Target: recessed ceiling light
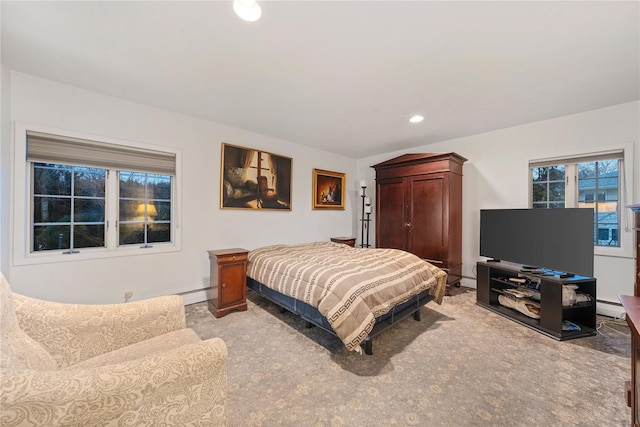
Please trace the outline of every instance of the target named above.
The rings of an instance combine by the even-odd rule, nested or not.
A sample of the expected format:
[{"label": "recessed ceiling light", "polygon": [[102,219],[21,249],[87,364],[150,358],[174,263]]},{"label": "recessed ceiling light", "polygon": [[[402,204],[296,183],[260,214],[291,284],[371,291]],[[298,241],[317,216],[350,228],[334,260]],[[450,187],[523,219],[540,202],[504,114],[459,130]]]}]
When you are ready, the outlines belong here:
[{"label": "recessed ceiling light", "polygon": [[423,121],[424,119],[424,117],[420,115],[414,115],[408,120],[412,123],[419,123]]},{"label": "recessed ceiling light", "polygon": [[253,22],[258,20],[261,16],[261,8],[256,0],[233,0],[233,6],[234,12],[242,19],[246,21]]}]

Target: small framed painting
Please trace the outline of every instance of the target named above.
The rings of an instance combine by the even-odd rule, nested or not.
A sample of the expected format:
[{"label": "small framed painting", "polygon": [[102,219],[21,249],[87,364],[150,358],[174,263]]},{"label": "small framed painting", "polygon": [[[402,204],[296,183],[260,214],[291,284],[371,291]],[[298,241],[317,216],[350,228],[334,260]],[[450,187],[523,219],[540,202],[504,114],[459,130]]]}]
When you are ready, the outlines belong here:
[{"label": "small framed painting", "polygon": [[345,210],[345,173],[340,173],[317,169],[313,169],[313,196],[312,209],[324,209]]}]

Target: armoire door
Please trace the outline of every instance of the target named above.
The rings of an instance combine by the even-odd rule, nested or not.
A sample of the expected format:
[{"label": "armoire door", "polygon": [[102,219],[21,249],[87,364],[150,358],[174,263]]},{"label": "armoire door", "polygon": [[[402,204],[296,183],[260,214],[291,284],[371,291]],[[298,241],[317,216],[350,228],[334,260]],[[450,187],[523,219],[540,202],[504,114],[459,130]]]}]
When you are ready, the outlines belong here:
[{"label": "armoire door", "polygon": [[406,250],[405,202],[404,178],[391,178],[377,181],[377,196],[379,200],[384,200],[384,203],[377,203],[376,222],[376,246],[383,248],[393,248]]},{"label": "armoire door", "polygon": [[407,250],[439,267],[446,267],[444,260],[446,259],[446,244],[448,225],[446,221],[447,216],[445,210],[447,206],[446,199],[448,192],[448,174],[435,173],[407,178],[408,204],[408,210],[407,219],[410,224],[409,229]]}]

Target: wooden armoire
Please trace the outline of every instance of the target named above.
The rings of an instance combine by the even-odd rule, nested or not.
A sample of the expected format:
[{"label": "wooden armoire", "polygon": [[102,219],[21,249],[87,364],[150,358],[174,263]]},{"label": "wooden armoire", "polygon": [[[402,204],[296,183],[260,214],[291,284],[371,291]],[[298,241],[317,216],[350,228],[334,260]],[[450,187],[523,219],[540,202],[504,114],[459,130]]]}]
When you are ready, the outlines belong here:
[{"label": "wooden armoire", "polygon": [[376,210],[375,223],[376,247],[401,249],[411,252],[448,272],[448,285],[459,285],[462,275],[462,165],[467,159],[455,153],[442,153],[406,154],[372,166],[376,172]]},{"label": "wooden armoire", "polygon": [[636,233],[636,262],[634,295],[640,298],[640,204],[636,204],[638,205],[633,205],[632,209],[635,214],[635,225],[634,229]]}]

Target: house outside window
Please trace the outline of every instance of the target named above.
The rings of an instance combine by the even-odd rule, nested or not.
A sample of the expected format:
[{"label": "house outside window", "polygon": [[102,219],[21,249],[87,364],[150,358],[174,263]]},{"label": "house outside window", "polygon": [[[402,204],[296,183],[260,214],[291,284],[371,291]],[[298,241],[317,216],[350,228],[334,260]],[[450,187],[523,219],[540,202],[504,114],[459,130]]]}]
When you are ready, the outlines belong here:
[{"label": "house outside window", "polygon": [[608,155],[573,158],[551,162],[530,162],[531,208],[572,208],[577,207],[594,209],[594,245],[620,247],[620,241],[619,237],[621,210],[620,197],[621,191],[620,180],[620,174],[623,168],[622,152]]}]

